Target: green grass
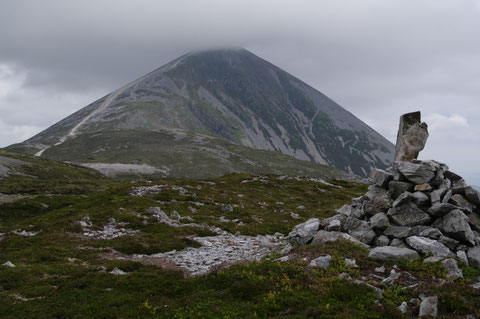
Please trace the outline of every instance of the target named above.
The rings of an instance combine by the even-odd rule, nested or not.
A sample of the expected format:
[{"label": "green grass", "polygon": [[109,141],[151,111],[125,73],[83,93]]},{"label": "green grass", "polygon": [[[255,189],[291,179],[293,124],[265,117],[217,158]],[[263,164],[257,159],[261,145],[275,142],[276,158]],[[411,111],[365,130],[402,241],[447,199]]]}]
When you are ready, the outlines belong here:
[{"label": "green grass", "polygon": [[[357,280],[382,264],[390,271],[395,263],[371,260],[364,248],[342,241],[326,245],[296,247],[291,253],[291,262],[280,262],[272,260],[237,265],[195,278],[185,278],[181,272],[129,260],[111,260],[103,257],[113,249],[124,254],[150,254],[199,246],[191,237],[213,235],[209,230],[197,227],[174,228],[151,219],[145,224],[142,216],[147,208],[158,205],[168,215],[175,210],[183,216],[190,216],[195,222],[218,226],[232,233],[239,232],[246,235],[288,233],[295,225],[312,217],[324,218],[333,215],[335,209],[366,191],[366,185],[330,180],[342,189],[307,180],[281,179],[274,175],[267,175],[254,182],[254,175],[232,174],[209,180],[166,179],[149,182],[113,182],[109,180],[104,188],[86,188],[84,193],[61,192],[60,178],[55,185],[56,195],[45,193],[23,198],[13,203],[0,205],[0,232],[7,234],[0,244],[0,263],[12,261],[17,268],[0,267],[0,318],[386,318],[402,318],[416,316],[412,311],[403,317],[396,309],[398,305],[421,293],[436,294],[440,299],[440,313],[447,318],[468,314],[480,315],[476,306],[480,301],[478,294],[469,286],[480,271],[462,265],[466,279],[441,286],[433,284],[434,277],[445,277],[441,264],[424,264],[420,261],[397,261],[400,271],[407,271],[419,279],[419,287],[404,290],[399,286],[384,286],[385,295],[382,299],[371,289],[337,277],[344,271]],[[82,229],[77,222],[87,215],[98,230],[112,217],[127,224],[126,228],[141,230],[138,235],[121,237],[110,240],[81,238]],[[307,261],[324,254],[333,255],[331,267],[327,271],[310,268]],[[166,185],[160,193],[141,197],[128,196],[132,187]],[[33,237],[21,237],[10,232],[16,228],[41,232]],[[238,218],[245,222],[245,226],[217,221],[221,215],[229,219]],[[345,266],[343,257],[356,258],[359,269]],[[115,266],[130,274],[123,276],[108,274]],[[222,211],[222,203],[234,206],[233,213]],[[188,192],[181,194],[171,186],[183,187]],[[291,218],[290,211],[299,214],[301,219]],[[189,206],[196,207],[197,213],[190,212]],[[26,194],[32,192],[23,183]],[[107,272],[100,271],[98,267],[106,267]],[[204,204],[197,207],[192,201]],[[378,299],[382,306],[375,305]]]}]

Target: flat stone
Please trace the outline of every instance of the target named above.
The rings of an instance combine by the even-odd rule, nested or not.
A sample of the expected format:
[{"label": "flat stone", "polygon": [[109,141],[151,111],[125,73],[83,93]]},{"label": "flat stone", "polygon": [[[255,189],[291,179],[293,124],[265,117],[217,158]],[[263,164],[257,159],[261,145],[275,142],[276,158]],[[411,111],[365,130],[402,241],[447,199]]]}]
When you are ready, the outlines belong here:
[{"label": "flat stone", "polygon": [[452,280],[456,280],[460,278],[463,278],[463,274],[462,270],[458,267],[458,264],[456,260],[451,258],[449,258],[442,261],[442,265],[444,266],[447,271],[447,273],[446,278]]},{"label": "flat stone", "polygon": [[348,217],[345,222],[343,226],[344,230],[349,234],[355,238],[368,245],[376,236],[375,232],[370,228],[368,222],[351,217]]},{"label": "flat stone", "polygon": [[388,228],[387,227],[383,233],[383,234],[390,237],[399,238],[405,238],[409,236],[410,234],[411,229],[410,227],[402,226],[398,226],[390,225]]},{"label": "flat stone", "polygon": [[412,226],[428,224],[431,220],[430,216],[424,212],[419,208],[412,202],[408,202],[408,203],[398,206],[389,210],[388,213],[389,218],[396,224],[403,226]]},{"label": "flat stone", "polygon": [[396,169],[411,182],[417,185],[423,184],[427,183],[434,178],[435,174],[435,168],[428,164],[423,163],[401,162],[395,162],[394,165],[395,169]]},{"label": "flat stone", "polygon": [[445,259],[445,257],[439,256],[431,256],[429,257],[424,259],[423,262],[424,263],[434,263],[439,262]]},{"label": "flat stone", "polygon": [[443,216],[457,208],[456,206],[448,203],[434,203],[427,211],[427,212],[432,218],[436,218],[443,217]]},{"label": "flat stone", "polygon": [[378,230],[382,231],[387,228],[390,224],[388,217],[385,213],[379,213],[374,215],[373,215],[370,220],[370,225],[373,230]]},{"label": "flat stone", "polygon": [[465,188],[465,196],[469,201],[478,206],[480,206],[480,192],[474,189],[473,187],[469,186]]},{"label": "flat stone", "polygon": [[414,184],[413,184],[409,182],[395,181],[391,181],[389,184],[389,193],[392,199],[394,200],[398,198],[401,194],[407,191],[412,192],[414,189]]},{"label": "flat stone", "polygon": [[417,236],[411,236],[406,239],[407,244],[417,251],[421,252],[423,254],[428,254],[430,253],[435,256],[440,256],[445,257],[450,256],[454,256],[453,252],[444,245],[438,241],[429,238]]},{"label": "flat stone", "polygon": [[315,235],[311,243],[313,245],[319,245],[339,240],[346,240],[365,247],[369,247],[357,239],[344,232],[319,230]]},{"label": "flat stone", "polygon": [[347,216],[342,214],[337,214],[337,215],[327,218],[321,220],[320,223],[320,227],[321,227],[328,231],[336,231],[340,230],[341,226],[344,222],[346,220]]},{"label": "flat stone", "polygon": [[446,188],[442,188],[435,190],[431,192],[430,193],[430,199],[432,204],[436,203],[441,201],[441,199],[447,190]]},{"label": "flat stone", "polygon": [[363,205],[365,213],[369,215],[374,215],[378,213],[384,212],[388,210],[392,203],[392,201],[389,194],[385,191],[386,192],[377,193],[373,198],[366,200],[365,200]]},{"label": "flat stone", "polygon": [[467,216],[459,209],[455,209],[443,217],[444,218],[439,219],[432,224],[432,226],[438,228],[443,233],[448,236],[461,242],[472,246],[475,245],[475,237],[468,222]]},{"label": "flat stone", "polygon": [[415,251],[411,249],[388,246],[383,247],[376,247],[370,250],[369,255],[370,258],[385,260],[395,260],[405,258],[403,259],[414,260],[419,258],[419,254]]},{"label": "flat stone", "polygon": [[480,246],[476,246],[468,249],[467,254],[468,260],[470,265],[477,268],[478,269],[480,269]]},{"label": "flat stone", "polygon": [[436,296],[430,296],[432,297],[427,297],[423,299],[420,305],[420,308],[418,316],[420,317],[424,316],[428,316],[437,317],[438,313],[438,297]]},{"label": "flat stone", "polygon": [[448,189],[444,195],[441,201],[443,203],[448,203],[451,198],[453,194],[452,190],[450,189]]},{"label": "flat stone", "polygon": [[293,246],[295,244],[303,245],[307,244],[314,237],[318,230],[320,225],[320,220],[317,218],[312,218],[303,223],[295,226],[293,230],[288,234],[287,238]]},{"label": "flat stone", "polygon": [[364,281],[360,280],[356,279],[358,280],[354,280],[353,283],[359,285],[363,285],[373,290],[377,293],[380,298],[383,298],[383,291],[379,288],[372,285]]},{"label": "flat stone", "polygon": [[324,256],[321,256],[315,259],[310,262],[310,266],[322,268],[320,269],[328,269],[329,266],[332,258],[332,256],[328,255]]},{"label": "flat stone", "polygon": [[8,261],[3,264],[1,265],[8,267],[13,268],[17,267],[10,261]]},{"label": "flat stone", "polygon": [[127,273],[120,269],[116,267],[110,272],[110,274],[117,275],[126,275]]},{"label": "flat stone", "polygon": [[442,235],[442,233],[436,228],[435,228],[428,226],[416,226],[412,228],[411,233],[412,236],[416,236],[427,237],[433,239],[439,239]]},{"label": "flat stone", "polygon": [[395,161],[410,161],[417,158],[420,152],[425,146],[428,136],[427,124],[421,122],[421,112],[413,112],[411,113],[403,114],[400,118],[399,128],[397,136],[395,159]]},{"label": "flat stone", "polygon": [[392,207],[396,207],[413,201],[414,199],[413,194],[407,191],[403,193],[393,202]]},{"label": "flat stone", "polygon": [[390,181],[393,180],[393,174],[390,173],[380,169],[373,169],[370,175],[370,179],[373,183],[382,188],[387,188]]}]

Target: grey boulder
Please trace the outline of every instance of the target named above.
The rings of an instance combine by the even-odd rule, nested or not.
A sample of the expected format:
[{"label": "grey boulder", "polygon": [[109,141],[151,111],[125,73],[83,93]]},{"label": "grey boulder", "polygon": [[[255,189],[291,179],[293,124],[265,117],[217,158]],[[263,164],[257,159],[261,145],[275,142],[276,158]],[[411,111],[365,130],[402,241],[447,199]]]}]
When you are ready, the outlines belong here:
[{"label": "grey boulder", "polygon": [[388,215],[391,220],[395,223],[402,226],[410,226],[423,225],[429,223],[431,220],[430,216],[424,212],[419,208],[412,202],[408,202],[408,203],[392,208],[388,211]]},{"label": "grey boulder", "polygon": [[433,218],[437,218],[442,217],[451,211],[457,208],[456,206],[448,203],[439,203],[437,202],[432,205],[427,211],[428,214]]},{"label": "grey boulder", "polygon": [[398,226],[390,225],[389,227],[384,230],[383,234],[390,237],[399,238],[405,238],[409,236],[410,234],[411,229],[410,227],[402,226]]},{"label": "grey boulder", "polygon": [[469,201],[478,206],[480,206],[480,192],[476,190],[470,186],[469,186],[465,188],[465,196]]},{"label": "grey boulder", "polygon": [[403,176],[416,185],[428,183],[430,181],[435,177],[435,167],[425,163],[401,162],[394,162],[394,168],[398,170]]},{"label": "grey boulder", "polygon": [[447,271],[446,279],[456,280],[460,278],[463,278],[463,274],[462,270],[458,267],[458,264],[456,260],[451,258],[449,258],[442,261],[442,265],[444,266]]},{"label": "grey boulder", "polygon": [[320,220],[317,218],[312,218],[303,223],[295,226],[293,230],[291,231],[287,237],[291,244],[295,244],[304,245],[308,243],[314,236],[318,230],[320,225]]},{"label": "grey boulder", "polygon": [[321,256],[315,259],[310,262],[310,266],[318,267],[322,269],[328,269],[329,266],[332,258],[330,255],[325,255],[327,256]]},{"label": "grey boulder", "polygon": [[478,269],[480,269],[480,246],[476,246],[468,249],[467,254],[468,261],[470,265],[475,267]]},{"label": "grey boulder", "polygon": [[382,231],[386,229],[390,225],[388,217],[385,213],[380,213],[373,215],[371,219],[370,220],[370,225],[373,230],[378,230]]},{"label": "grey boulder", "polygon": [[414,190],[414,186],[412,183],[399,181],[391,181],[389,184],[389,193],[392,199],[396,199],[403,193],[407,191],[409,191],[410,192]]},{"label": "grey boulder", "polygon": [[418,317],[427,316],[437,317],[438,313],[438,297],[436,296],[431,296],[423,299],[420,305],[420,307]]},{"label": "grey boulder", "polygon": [[393,174],[390,173],[380,169],[373,169],[370,175],[370,179],[373,183],[382,188],[387,188],[390,181],[393,180]]},{"label": "grey boulder", "polygon": [[429,238],[417,236],[411,236],[406,239],[407,244],[414,249],[419,252],[423,254],[428,254],[430,253],[435,256],[447,257],[448,256],[454,256],[453,252],[444,245],[438,241]]},{"label": "grey boulder", "polygon": [[345,222],[343,226],[344,230],[349,234],[355,238],[368,245],[376,236],[375,232],[370,228],[368,222],[351,217],[348,217]]},{"label": "grey boulder", "polygon": [[369,247],[368,246],[346,233],[342,232],[335,231],[331,231],[319,230],[315,235],[311,243],[313,245],[319,245],[339,240],[346,240],[365,247]]},{"label": "grey boulder", "polygon": [[395,260],[404,258],[410,260],[419,259],[419,254],[415,251],[411,249],[405,248],[396,247],[388,246],[383,247],[376,247],[370,250],[369,255],[370,258],[385,260]]},{"label": "grey boulder", "polygon": [[446,235],[461,242],[472,246],[475,245],[475,237],[473,232],[468,222],[468,218],[460,209],[455,209],[446,215],[442,218],[437,220],[432,226],[439,229]]}]

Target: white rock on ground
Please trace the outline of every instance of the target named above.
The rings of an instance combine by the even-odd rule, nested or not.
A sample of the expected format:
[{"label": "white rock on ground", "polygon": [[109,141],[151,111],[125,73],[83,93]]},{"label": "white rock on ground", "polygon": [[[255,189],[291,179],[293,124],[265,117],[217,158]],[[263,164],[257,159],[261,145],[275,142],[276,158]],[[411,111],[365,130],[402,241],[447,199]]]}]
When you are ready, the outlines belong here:
[{"label": "white rock on ground", "polygon": [[3,264],[1,265],[12,268],[17,267],[10,261],[8,261]]},{"label": "white rock on ground", "polygon": [[452,258],[449,258],[442,261],[442,265],[444,266],[447,271],[447,275],[446,276],[447,279],[456,280],[460,278],[463,278],[463,274],[462,270],[458,267],[458,264],[456,260]]},{"label": "white rock on ground", "polygon": [[310,266],[318,267],[322,269],[328,269],[330,263],[332,258],[332,256],[328,255],[324,256],[321,256],[312,260],[310,263]]},{"label": "white rock on ground", "polygon": [[120,269],[116,267],[110,272],[110,274],[117,275],[126,275],[127,273]]},{"label": "white rock on ground", "polygon": [[403,258],[411,260],[418,259],[420,255],[414,250],[406,248],[395,247],[389,246],[384,246],[382,247],[376,247],[370,250],[369,255],[370,259],[371,258],[386,260],[394,260]]},{"label": "white rock on ground", "polygon": [[420,305],[419,315],[420,317],[424,316],[428,316],[437,317],[438,311],[438,296],[431,296],[423,299]]}]

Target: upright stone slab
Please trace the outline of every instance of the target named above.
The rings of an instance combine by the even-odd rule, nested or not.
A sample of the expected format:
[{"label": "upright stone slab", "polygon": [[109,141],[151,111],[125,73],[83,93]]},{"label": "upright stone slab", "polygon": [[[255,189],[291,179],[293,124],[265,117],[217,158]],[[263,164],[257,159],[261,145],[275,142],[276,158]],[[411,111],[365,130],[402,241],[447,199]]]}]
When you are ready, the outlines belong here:
[{"label": "upright stone slab", "polygon": [[400,123],[397,138],[396,148],[395,161],[410,161],[418,158],[418,154],[424,147],[429,136],[426,123],[421,123],[421,112],[406,113],[400,117]]}]

